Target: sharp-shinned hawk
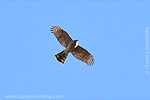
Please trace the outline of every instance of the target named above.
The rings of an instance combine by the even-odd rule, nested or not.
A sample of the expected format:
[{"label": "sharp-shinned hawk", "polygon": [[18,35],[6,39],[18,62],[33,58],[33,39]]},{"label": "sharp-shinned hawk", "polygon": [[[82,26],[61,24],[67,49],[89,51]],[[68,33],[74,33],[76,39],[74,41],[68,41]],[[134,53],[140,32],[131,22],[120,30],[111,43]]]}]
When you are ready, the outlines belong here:
[{"label": "sharp-shinned hawk", "polygon": [[86,63],[86,64],[91,66],[92,65],[93,65],[95,60],[94,59],[93,55],[90,54],[87,50],[82,47],[78,45],[78,40],[72,40],[72,39],[67,32],[60,28],[61,27],[56,26],[52,26],[51,30],[52,32],[55,36],[61,45],[65,47],[66,49],[59,53],[55,55],[56,59],[63,64],[64,64],[69,53],[71,52],[74,57]]}]

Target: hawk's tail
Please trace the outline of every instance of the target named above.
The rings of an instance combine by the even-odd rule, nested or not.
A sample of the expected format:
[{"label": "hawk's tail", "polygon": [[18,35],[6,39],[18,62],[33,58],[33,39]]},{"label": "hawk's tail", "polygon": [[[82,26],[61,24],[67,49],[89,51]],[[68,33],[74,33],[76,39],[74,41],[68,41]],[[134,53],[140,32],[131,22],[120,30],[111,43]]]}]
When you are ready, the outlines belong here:
[{"label": "hawk's tail", "polygon": [[68,55],[67,53],[66,55],[64,51],[61,52],[55,55],[56,59],[63,64],[64,64]]}]

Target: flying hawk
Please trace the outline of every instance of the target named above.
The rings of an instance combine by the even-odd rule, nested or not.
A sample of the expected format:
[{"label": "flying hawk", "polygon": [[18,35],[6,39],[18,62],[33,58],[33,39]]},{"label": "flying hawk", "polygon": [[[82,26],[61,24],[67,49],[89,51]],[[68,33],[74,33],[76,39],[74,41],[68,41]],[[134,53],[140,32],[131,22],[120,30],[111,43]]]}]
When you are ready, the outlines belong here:
[{"label": "flying hawk", "polygon": [[56,59],[63,64],[64,64],[69,53],[71,52],[74,57],[84,62],[88,65],[90,66],[94,64],[94,59],[93,55],[90,54],[87,50],[82,47],[78,45],[78,40],[72,40],[72,39],[67,32],[60,28],[61,27],[56,26],[52,26],[51,30],[52,32],[55,36],[61,45],[65,47],[66,49],[59,53],[55,55]]}]

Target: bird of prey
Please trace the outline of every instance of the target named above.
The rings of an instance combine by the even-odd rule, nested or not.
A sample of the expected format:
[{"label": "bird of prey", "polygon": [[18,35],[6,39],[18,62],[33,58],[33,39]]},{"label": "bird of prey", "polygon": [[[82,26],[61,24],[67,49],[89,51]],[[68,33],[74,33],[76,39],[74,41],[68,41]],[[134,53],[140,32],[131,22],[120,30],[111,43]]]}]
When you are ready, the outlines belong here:
[{"label": "bird of prey", "polygon": [[93,65],[95,60],[94,59],[93,55],[91,54],[85,49],[79,45],[78,44],[78,40],[72,40],[72,39],[67,32],[60,28],[61,27],[56,26],[52,26],[51,30],[52,32],[55,36],[61,45],[65,47],[66,49],[59,53],[55,55],[56,59],[63,64],[64,64],[69,53],[71,52],[73,56],[79,60],[83,61],[84,62],[88,65],[90,66]]}]

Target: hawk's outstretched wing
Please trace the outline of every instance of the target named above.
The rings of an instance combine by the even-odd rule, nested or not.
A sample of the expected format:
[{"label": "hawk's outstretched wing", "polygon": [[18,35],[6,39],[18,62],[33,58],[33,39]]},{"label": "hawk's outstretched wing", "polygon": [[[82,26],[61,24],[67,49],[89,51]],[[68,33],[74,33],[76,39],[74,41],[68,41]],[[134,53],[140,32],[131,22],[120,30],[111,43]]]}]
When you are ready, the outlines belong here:
[{"label": "hawk's outstretched wing", "polygon": [[92,65],[93,65],[95,60],[94,59],[93,55],[90,54],[87,50],[82,47],[78,45],[75,49],[76,50],[74,50],[71,52],[74,57],[86,63],[91,66]]},{"label": "hawk's outstretched wing", "polygon": [[61,44],[66,48],[69,42],[74,40],[72,40],[72,39],[67,32],[60,28],[61,27],[56,26],[52,26],[51,30],[52,32],[52,34],[53,32],[60,44]]}]

